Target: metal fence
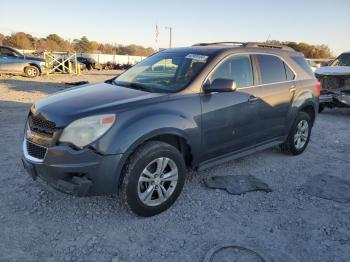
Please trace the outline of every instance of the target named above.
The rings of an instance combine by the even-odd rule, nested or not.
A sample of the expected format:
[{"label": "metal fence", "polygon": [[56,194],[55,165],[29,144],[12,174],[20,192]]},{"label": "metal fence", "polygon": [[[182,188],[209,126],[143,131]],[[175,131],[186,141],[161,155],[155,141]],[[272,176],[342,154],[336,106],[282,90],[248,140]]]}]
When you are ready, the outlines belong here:
[{"label": "metal fence", "polygon": [[[146,58],[147,57],[141,56],[120,55],[101,54],[83,53],[76,53],[78,57],[86,57],[95,59],[98,63],[104,64],[105,63],[110,62],[118,64],[135,64]],[[25,54],[31,54],[37,52],[34,50],[17,50]],[[60,52],[53,52],[57,58],[60,58],[60,53],[59,55]],[[62,52],[61,53],[65,53],[66,52]]]}]

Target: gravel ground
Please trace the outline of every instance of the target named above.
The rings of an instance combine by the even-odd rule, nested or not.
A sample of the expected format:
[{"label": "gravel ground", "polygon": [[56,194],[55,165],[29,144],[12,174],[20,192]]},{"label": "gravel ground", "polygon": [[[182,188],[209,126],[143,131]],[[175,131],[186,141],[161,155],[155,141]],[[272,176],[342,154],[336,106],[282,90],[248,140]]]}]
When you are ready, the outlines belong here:
[{"label": "gravel ground", "polygon": [[[80,76],[57,76],[43,77],[33,80],[18,76],[0,76],[0,132],[1,136],[0,157],[0,261],[202,261],[209,250],[220,243],[232,243],[254,248],[273,261],[349,261],[350,253],[350,204],[342,204],[332,201],[310,196],[303,191],[302,186],[310,176],[327,174],[350,179],[350,110],[327,110],[319,116],[314,127],[310,144],[302,155],[294,157],[284,155],[276,149],[268,150],[200,172],[189,172],[183,192],[172,208],[162,214],[149,218],[141,218],[127,212],[116,196],[79,198],[55,191],[43,183],[33,182],[23,169],[20,162],[22,134],[26,115],[31,103],[37,99],[66,87],[61,81],[101,81],[112,77],[116,72],[109,71]],[[226,175],[228,174],[251,174],[266,182],[273,189],[272,193],[253,192],[238,196],[230,195],[225,191],[208,189],[204,186],[203,178],[212,175]]]}]

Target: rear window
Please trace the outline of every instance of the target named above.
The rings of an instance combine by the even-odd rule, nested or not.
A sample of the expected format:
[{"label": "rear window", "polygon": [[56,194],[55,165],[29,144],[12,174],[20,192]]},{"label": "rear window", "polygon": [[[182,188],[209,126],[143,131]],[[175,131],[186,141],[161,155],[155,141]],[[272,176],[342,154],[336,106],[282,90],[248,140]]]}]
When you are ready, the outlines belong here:
[{"label": "rear window", "polygon": [[290,57],[305,71],[310,75],[314,75],[314,74],[309,63],[306,61],[304,57],[300,56],[296,56],[294,57]]},{"label": "rear window", "polygon": [[256,55],[257,58],[260,70],[262,84],[266,84],[280,82],[286,81],[287,77],[286,76],[286,71],[284,63],[281,59],[276,56],[270,55]]}]

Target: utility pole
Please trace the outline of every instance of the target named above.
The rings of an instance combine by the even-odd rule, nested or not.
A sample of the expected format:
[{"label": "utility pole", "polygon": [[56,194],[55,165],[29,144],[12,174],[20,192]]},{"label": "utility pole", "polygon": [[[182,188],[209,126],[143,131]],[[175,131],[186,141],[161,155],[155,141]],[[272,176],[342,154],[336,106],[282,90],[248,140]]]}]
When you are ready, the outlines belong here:
[{"label": "utility pole", "polygon": [[165,29],[169,29],[169,48],[173,47],[172,46],[172,27],[165,27]]}]

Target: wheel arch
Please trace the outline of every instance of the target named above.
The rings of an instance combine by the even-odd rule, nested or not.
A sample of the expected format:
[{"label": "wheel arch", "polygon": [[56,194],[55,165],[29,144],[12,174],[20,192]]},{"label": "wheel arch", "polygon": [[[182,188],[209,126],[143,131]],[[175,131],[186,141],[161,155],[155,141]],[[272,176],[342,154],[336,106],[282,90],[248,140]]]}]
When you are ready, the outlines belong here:
[{"label": "wheel arch", "polygon": [[187,166],[191,166],[193,163],[193,147],[189,141],[191,141],[184,132],[180,130],[172,128],[163,128],[161,129],[155,130],[145,135],[138,139],[131,145],[129,147],[124,154],[126,162],[131,155],[138,148],[145,143],[149,141],[161,141],[169,144],[173,146],[179,150],[183,155]]},{"label": "wheel arch", "polygon": [[305,103],[304,105],[300,107],[299,112],[303,112],[307,113],[310,117],[312,122],[312,126],[314,124],[316,117],[316,111],[317,113],[315,105],[312,103]]},{"label": "wheel arch", "polygon": [[192,166],[196,163],[194,157],[192,149],[194,148],[190,145],[189,140],[180,130],[172,129],[159,129],[145,135],[140,138],[131,145],[129,147],[123,155],[121,162],[121,169],[120,174],[118,178],[118,192],[124,178],[124,174],[129,160],[133,153],[144,144],[149,141],[161,141],[169,144],[177,148],[183,156],[186,164],[186,166]]}]

